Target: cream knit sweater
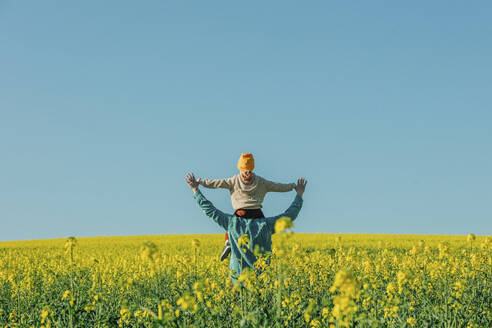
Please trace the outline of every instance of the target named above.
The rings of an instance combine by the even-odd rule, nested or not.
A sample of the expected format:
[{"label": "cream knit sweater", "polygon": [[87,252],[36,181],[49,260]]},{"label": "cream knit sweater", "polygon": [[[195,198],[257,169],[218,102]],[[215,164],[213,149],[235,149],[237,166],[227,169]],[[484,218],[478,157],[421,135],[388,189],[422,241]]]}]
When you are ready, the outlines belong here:
[{"label": "cream knit sweater", "polygon": [[267,192],[287,192],[293,190],[297,184],[293,183],[284,184],[280,183],[276,183],[265,179],[257,175],[254,178],[253,183],[248,185],[243,183],[238,174],[230,178],[220,179],[196,179],[203,186],[207,188],[218,188],[229,189],[231,196],[231,202],[234,210],[243,209],[257,209],[262,208],[262,203]]}]

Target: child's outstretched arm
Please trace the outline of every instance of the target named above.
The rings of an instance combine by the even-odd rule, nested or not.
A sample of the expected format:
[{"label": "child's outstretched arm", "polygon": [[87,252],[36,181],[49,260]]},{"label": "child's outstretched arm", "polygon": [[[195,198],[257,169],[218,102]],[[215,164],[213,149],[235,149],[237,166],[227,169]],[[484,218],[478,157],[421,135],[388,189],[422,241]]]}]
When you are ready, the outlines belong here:
[{"label": "child's outstretched arm", "polygon": [[229,189],[229,190],[233,187],[233,183],[232,178],[216,179],[205,179],[197,178],[197,182],[204,187],[212,189],[222,188],[223,189]]},{"label": "child's outstretched arm", "polygon": [[288,184],[274,182],[264,179],[265,183],[265,187],[267,192],[287,192],[292,190],[295,189],[296,185],[295,183],[286,183]]},{"label": "child's outstretched arm", "polygon": [[211,218],[224,229],[227,230],[229,221],[231,215],[226,214],[219,210],[202,194],[198,188],[199,185],[193,174],[194,173],[188,173],[185,178],[186,182],[190,188],[194,192],[194,196],[198,203],[201,208],[207,216]]}]

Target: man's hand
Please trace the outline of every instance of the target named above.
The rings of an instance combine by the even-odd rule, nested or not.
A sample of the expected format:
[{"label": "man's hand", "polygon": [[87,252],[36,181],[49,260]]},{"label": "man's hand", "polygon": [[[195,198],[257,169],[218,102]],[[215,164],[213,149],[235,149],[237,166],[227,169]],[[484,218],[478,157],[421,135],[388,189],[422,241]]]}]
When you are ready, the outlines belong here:
[{"label": "man's hand", "polygon": [[191,190],[192,189],[195,194],[198,189],[199,184],[195,177],[193,173],[188,173],[185,178],[185,182],[187,183]]},{"label": "man's hand", "polygon": [[304,178],[303,179],[302,177],[298,179],[297,184],[295,188],[296,192],[299,197],[303,197],[302,196],[305,190],[307,182]]}]

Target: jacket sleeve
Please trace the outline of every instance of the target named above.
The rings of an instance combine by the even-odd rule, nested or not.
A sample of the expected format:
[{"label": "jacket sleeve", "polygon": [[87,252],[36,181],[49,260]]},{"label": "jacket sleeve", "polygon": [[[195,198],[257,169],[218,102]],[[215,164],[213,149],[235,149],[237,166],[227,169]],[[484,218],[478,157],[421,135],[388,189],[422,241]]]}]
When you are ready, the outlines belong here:
[{"label": "jacket sleeve", "polygon": [[219,210],[202,194],[198,189],[194,196],[198,204],[205,214],[218,224],[220,226],[226,230],[228,229],[228,223],[232,215],[226,214]]},{"label": "jacket sleeve", "polygon": [[296,187],[296,183],[286,183],[288,184],[274,182],[264,179],[264,183],[266,192],[287,192],[292,190]]},{"label": "jacket sleeve", "polygon": [[267,218],[266,220],[268,229],[269,229],[272,234],[276,233],[275,232],[275,224],[278,219],[282,217],[288,217],[293,221],[296,219],[302,207],[303,203],[303,199],[297,195],[296,196],[294,200],[288,209],[283,213],[279,215],[272,217]]},{"label": "jacket sleeve", "polygon": [[231,190],[233,186],[233,182],[232,179],[234,178],[226,178],[222,179],[198,179],[198,182],[203,186],[207,188],[214,189],[220,188],[224,189],[228,189]]}]

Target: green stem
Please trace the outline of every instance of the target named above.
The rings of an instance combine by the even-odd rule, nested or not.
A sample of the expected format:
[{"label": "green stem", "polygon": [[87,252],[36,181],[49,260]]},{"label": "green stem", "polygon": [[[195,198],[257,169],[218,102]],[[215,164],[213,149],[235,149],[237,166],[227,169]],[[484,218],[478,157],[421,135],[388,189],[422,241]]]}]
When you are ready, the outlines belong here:
[{"label": "green stem", "polygon": [[[280,260],[279,265],[278,276],[279,286],[277,290],[277,315],[279,324],[280,326],[281,308],[282,295],[283,281],[283,270],[282,263]],[[283,239],[281,242],[281,249],[284,249]]]},{"label": "green stem", "polygon": [[194,268],[195,278],[197,274],[197,248],[195,248],[195,255]]},{"label": "green stem", "polygon": [[[71,297],[74,297],[74,274],[73,261],[74,263],[73,256],[73,247],[71,247],[70,250],[70,273],[71,293]],[[73,311],[72,306],[69,302],[69,326],[71,328],[73,328]],[[71,300],[68,301],[70,302]]]}]

